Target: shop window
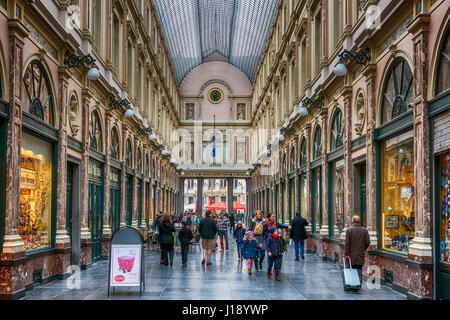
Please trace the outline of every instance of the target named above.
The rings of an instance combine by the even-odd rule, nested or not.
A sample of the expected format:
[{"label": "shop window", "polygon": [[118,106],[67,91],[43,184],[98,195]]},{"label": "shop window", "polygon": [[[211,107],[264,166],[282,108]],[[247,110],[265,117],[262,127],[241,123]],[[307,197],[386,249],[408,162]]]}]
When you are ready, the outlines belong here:
[{"label": "shop window", "polygon": [[21,143],[21,165],[20,188],[20,204],[19,233],[24,242],[25,250],[37,249],[51,245],[52,209],[52,162],[53,148],[51,144],[23,131]]},{"label": "shop window", "polygon": [[414,191],[414,147],[413,130],[382,142],[381,145],[382,202],[381,204],[382,216],[382,248],[403,252],[408,252],[411,241],[414,236],[415,226]]},{"label": "shop window", "polygon": [[440,53],[437,74],[438,72],[437,80],[436,95],[447,90],[450,88],[450,43],[449,39],[450,35],[450,26],[446,33],[446,37],[444,37],[445,40]]},{"label": "shop window", "polygon": [[97,111],[93,111],[91,114],[90,121],[90,148],[91,148],[99,152],[102,152],[102,135],[101,124],[99,115]]},{"label": "shop window", "polygon": [[331,224],[332,222],[331,231],[331,235],[335,237],[339,237],[344,227],[344,164],[343,160],[331,163],[331,177],[332,183],[330,192],[331,198]]},{"label": "shop window", "polygon": [[300,177],[300,212],[303,218],[306,218],[307,211],[307,199],[308,195],[307,190],[307,179],[306,174],[302,174]]},{"label": "shop window", "polygon": [[301,168],[305,166],[306,166],[307,162],[306,147],[306,143],[305,139],[302,139],[300,150],[299,163],[299,167]]},{"label": "shop window", "polygon": [[339,109],[337,109],[333,117],[331,128],[331,132],[330,151],[332,151],[343,146],[343,122],[342,111]]},{"label": "shop window", "polygon": [[439,247],[440,249],[439,261],[443,263],[450,263],[450,151],[440,155],[439,160],[439,167],[441,171],[440,188],[440,218]]},{"label": "shop window", "polygon": [[23,108],[28,112],[34,116],[54,126],[54,109],[52,92],[48,75],[41,62],[37,60],[32,60],[25,69],[23,80],[24,87],[23,94],[24,94],[23,101],[28,101],[28,104]]},{"label": "shop window", "polygon": [[130,139],[128,139],[127,142],[126,155],[125,159],[126,163],[127,166],[131,168],[132,166],[132,148]]},{"label": "shop window", "polygon": [[382,123],[392,120],[408,111],[409,107],[411,107],[413,102],[413,91],[412,84],[413,76],[410,67],[404,58],[397,58],[390,68],[387,75],[382,102]]},{"label": "shop window", "polygon": [[320,127],[317,127],[315,131],[314,137],[313,152],[313,159],[316,159],[321,157],[321,132]]},{"label": "shop window", "polygon": [[113,128],[111,136],[111,157],[116,160],[119,160],[119,156],[120,152],[119,147],[119,138],[118,133],[116,128]]},{"label": "shop window", "polygon": [[141,152],[139,149],[137,155],[136,170],[140,172],[142,171],[142,161]]},{"label": "shop window", "polygon": [[315,233],[319,233],[322,225],[321,194],[321,172],[320,168],[313,170],[313,183],[312,187],[314,191],[313,203],[314,209],[313,208],[314,220],[314,231]]},{"label": "shop window", "polygon": [[295,149],[293,148],[291,148],[290,155],[290,172],[293,172],[295,168]]}]

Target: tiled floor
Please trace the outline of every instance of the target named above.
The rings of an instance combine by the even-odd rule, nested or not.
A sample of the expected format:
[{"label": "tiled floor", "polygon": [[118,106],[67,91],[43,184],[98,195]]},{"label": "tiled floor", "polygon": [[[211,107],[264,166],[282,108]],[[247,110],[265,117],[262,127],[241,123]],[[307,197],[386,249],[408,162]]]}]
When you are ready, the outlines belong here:
[{"label": "tiled floor", "polygon": [[42,286],[36,286],[33,290],[29,291],[24,299],[36,300],[47,299],[89,299],[97,300],[118,299],[167,300],[171,299],[184,300],[214,300],[218,299],[249,300],[255,299],[260,300],[302,300],[306,299],[321,300],[401,300],[407,298],[388,287],[382,287],[378,289],[368,289],[365,282],[359,294],[343,293],[341,272],[337,265],[321,261],[317,256],[307,254],[304,261],[294,261],[293,247],[288,249],[288,254],[283,258],[282,278],[280,282],[267,278],[266,274],[267,262],[267,256],[263,263],[264,271],[254,271],[252,275],[248,275],[246,261],[238,262],[237,254],[234,244],[230,244],[230,253],[223,253],[215,252],[212,256],[213,266],[201,265],[201,250],[191,251],[187,267],[181,268],[181,255],[176,253],[173,267],[164,266],[159,263],[160,252],[146,251],[146,287],[141,297],[138,288],[117,288],[114,294],[107,296],[108,262],[104,261],[97,263],[88,270],[81,272],[81,289],[67,289],[67,280],[54,281]]}]

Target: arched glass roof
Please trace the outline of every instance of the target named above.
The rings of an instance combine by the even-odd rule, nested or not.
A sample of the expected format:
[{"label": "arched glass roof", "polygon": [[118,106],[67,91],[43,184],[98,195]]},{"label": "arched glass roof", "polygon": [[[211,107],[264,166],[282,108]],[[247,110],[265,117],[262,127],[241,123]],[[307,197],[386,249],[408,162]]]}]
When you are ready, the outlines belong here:
[{"label": "arched glass roof", "polygon": [[214,54],[223,56],[221,60],[225,60],[242,70],[252,83],[259,62],[263,53],[279,0],[153,0],[172,63],[176,79],[179,84],[188,72]]}]

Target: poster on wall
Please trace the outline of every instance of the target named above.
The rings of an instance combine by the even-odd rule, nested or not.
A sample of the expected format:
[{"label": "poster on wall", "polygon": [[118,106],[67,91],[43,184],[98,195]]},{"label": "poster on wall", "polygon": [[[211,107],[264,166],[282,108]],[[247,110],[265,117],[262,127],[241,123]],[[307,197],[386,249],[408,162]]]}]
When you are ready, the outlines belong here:
[{"label": "poster on wall", "polygon": [[110,286],[141,286],[141,281],[140,277],[141,275],[141,245],[111,245],[111,263]]}]

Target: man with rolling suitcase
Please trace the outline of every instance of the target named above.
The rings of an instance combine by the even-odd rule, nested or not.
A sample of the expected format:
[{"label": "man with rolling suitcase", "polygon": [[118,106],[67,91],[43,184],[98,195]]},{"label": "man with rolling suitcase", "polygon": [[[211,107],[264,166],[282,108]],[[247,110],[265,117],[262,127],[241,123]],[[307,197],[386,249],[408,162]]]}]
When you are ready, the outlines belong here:
[{"label": "man with rolling suitcase", "polygon": [[360,217],[356,215],[352,217],[352,226],[346,230],[345,245],[345,259],[351,259],[351,263],[353,268],[357,270],[360,282],[362,281],[362,269],[364,264],[365,258],[365,252],[368,248],[370,244],[370,239],[369,234],[366,228],[361,226],[360,221]]}]

